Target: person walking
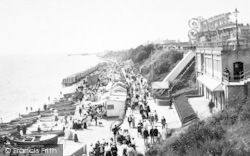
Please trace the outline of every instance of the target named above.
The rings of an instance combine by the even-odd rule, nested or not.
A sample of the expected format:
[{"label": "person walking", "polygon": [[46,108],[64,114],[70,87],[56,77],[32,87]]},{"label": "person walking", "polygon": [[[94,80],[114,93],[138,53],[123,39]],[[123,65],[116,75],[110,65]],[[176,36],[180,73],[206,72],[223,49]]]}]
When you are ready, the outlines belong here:
[{"label": "person walking", "polygon": [[80,108],[79,108],[79,113],[80,117],[82,113],[82,109]]},{"label": "person walking", "polygon": [[156,126],[155,127],[154,131],[153,129],[154,140],[157,140],[158,134],[159,132]]},{"label": "person walking", "polygon": [[95,124],[97,127],[97,115],[94,116]]},{"label": "person walking", "polygon": [[135,119],[133,115],[131,116],[132,120],[132,127],[135,128]]},{"label": "person walking", "polygon": [[148,139],[149,133],[147,129],[145,128],[143,131],[144,144],[146,144],[144,145],[148,144]]},{"label": "person walking", "polygon": [[132,119],[131,114],[129,117],[128,115],[128,121],[130,129],[131,127]]},{"label": "person walking", "polygon": [[143,123],[140,121],[142,120],[140,120],[137,127],[137,131],[138,131],[137,135],[138,137],[141,136],[142,138],[142,131]]},{"label": "person walking", "polygon": [[161,120],[162,128],[163,129],[165,129],[166,125],[166,120],[164,116],[163,116]]},{"label": "person walking", "polygon": [[155,122],[156,124],[158,121],[158,115],[156,111],[156,109],[154,114]]},{"label": "person walking", "polygon": [[152,127],[154,124],[154,119],[155,121],[154,115],[151,115],[150,117],[150,121]]},{"label": "person walking", "polygon": [[150,108],[151,107],[147,104],[146,108],[148,112],[151,112]]},{"label": "person walking", "polygon": [[169,109],[172,109],[173,100],[172,97],[172,92],[170,90],[169,95],[170,100]]},{"label": "person walking", "polygon": [[118,128],[116,124],[115,126],[112,130],[114,135],[114,142],[116,145],[116,136],[119,129],[119,126]]},{"label": "person walking", "polygon": [[149,133],[150,135],[151,140],[151,144],[155,143],[154,142],[154,130],[153,126],[152,126]]}]

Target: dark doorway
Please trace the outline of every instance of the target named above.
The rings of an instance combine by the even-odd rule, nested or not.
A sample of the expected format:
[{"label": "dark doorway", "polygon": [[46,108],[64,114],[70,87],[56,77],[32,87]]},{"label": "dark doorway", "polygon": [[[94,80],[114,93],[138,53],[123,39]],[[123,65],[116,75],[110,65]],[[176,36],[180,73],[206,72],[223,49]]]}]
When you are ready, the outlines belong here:
[{"label": "dark doorway", "polygon": [[236,62],[232,65],[234,66],[233,70],[234,68],[234,80],[239,80],[244,78],[244,64],[241,62]]}]

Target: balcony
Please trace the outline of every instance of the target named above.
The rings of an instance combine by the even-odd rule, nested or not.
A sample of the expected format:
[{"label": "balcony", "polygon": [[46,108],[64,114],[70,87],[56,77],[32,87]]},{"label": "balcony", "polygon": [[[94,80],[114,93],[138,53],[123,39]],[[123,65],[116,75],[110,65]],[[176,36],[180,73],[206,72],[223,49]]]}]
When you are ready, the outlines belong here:
[{"label": "balcony", "polygon": [[231,82],[238,82],[243,81],[249,79],[250,79],[250,71],[246,72],[240,72],[239,74],[235,74],[231,76],[230,73],[224,71],[223,74],[223,82],[228,82],[226,83]]},{"label": "balcony", "polygon": [[205,43],[201,43],[197,45],[197,49],[208,49],[221,48],[223,50],[237,50],[235,49],[242,50],[246,50],[250,49],[250,44],[248,43],[240,44],[238,48],[237,49],[237,45],[234,43],[233,45],[232,43],[228,44],[225,42],[203,42]]}]

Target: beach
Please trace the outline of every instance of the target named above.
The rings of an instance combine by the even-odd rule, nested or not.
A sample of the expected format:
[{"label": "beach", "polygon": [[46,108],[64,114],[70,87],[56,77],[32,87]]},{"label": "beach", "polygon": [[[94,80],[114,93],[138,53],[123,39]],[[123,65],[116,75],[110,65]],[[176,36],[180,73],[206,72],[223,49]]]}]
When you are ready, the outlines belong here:
[{"label": "beach", "polygon": [[[97,57],[93,55],[77,56],[69,56],[65,54],[56,55],[54,54],[42,54],[36,55],[0,55],[0,70],[1,74],[0,83],[0,100],[1,102],[0,117],[4,123],[18,116],[19,113],[26,113],[26,107],[28,107],[30,112],[30,106],[35,110],[44,105],[44,103],[53,103],[54,98],[59,98],[60,92],[64,93],[68,91],[68,88],[63,88],[61,84],[63,78],[89,68],[90,67],[95,65],[100,61]],[[50,97],[50,101],[48,101],[48,97]]]}]

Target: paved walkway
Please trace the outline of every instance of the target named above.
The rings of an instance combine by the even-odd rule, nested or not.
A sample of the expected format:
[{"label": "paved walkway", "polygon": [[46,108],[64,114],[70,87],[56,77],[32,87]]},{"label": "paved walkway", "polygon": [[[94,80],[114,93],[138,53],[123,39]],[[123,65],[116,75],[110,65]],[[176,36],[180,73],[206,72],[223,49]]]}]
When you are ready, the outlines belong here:
[{"label": "paved walkway", "polygon": [[[178,115],[174,107],[171,109],[169,109],[169,106],[160,106],[156,104],[152,98],[151,97],[148,101],[148,105],[149,104],[152,111],[153,113],[155,109],[157,113],[159,118],[158,122],[154,125],[157,126],[160,133],[162,133],[163,129],[162,131],[161,119],[163,115],[164,116],[166,120],[167,126],[167,128],[180,128],[182,125]],[[137,127],[138,123],[141,119],[142,122],[142,120],[140,113],[137,110],[132,113],[135,119],[135,128],[130,128],[128,123],[127,118],[130,114],[130,113],[131,112],[127,111],[125,120],[121,126],[122,129],[128,129],[129,133],[131,136],[131,138],[135,138],[136,145],[137,147],[137,151],[143,154],[145,153],[145,149],[144,142],[143,138],[139,137],[138,136],[137,131]],[[151,128],[151,126],[148,127]],[[150,125],[149,123],[148,125]]]},{"label": "paved walkway", "polygon": [[[160,133],[162,134],[163,128],[162,130],[161,120],[163,116],[165,117],[167,125],[167,128],[180,128],[182,125],[174,105],[173,104],[172,109],[169,109],[169,106],[161,106],[156,104],[152,97],[149,97],[147,100],[148,104],[150,107],[151,113],[154,113],[156,109],[156,113],[158,114],[158,122],[153,126],[157,126]],[[145,154],[145,149],[144,141],[142,137],[138,137],[137,131],[137,127],[138,123],[141,119],[142,122],[141,114],[136,110],[137,111],[133,111],[132,115],[134,116],[135,122],[135,128],[130,128],[127,119],[128,115],[129,117],[131,113],[130,111],[127,111],[126,116],[122,125],[121,126],[122,129],[128,129],[129,133],[131,136],[131,138],[135,138],[136,145],[137,147],[137,151],[143,154]],[[125,78],[125,74],[126,76],[124,69],[122,69],[122,74],[123,72]],[[147,125],[150,125],[148,126],[149,130],[151,128],[150,124]],[[147,82],[146,78],[142,81]],[[128,82],[131,80],[127,79],[125,80]],[[149,143],[150,141],[150,136],[149,138]]]},{"label": "paved walkway", "polygon": [[[74,142],[74,139],[68,140],[65,135],[65,137],[60,137],[58,138],[58,142],[59,144],[63,144],[64,148],[64,155],[67,154],[74,152],[84,146],[87,145],[87,153],[88,153],[92,150],[91,144],[96,145],[94,144],[98,141],[102,142],[103,140],[108,141],[113,137],[113,134],[110,128],[113,122],[114,122],[119,118],[113,118],[109,119],[98,119],[98,124],[100,121],[103,125],[95,125],[95,121],[94,120],[90,123],[92,124],[86,128],[88,129],[78,130],[71,130],[73,129],[69,130],[72,131],[73,135],[76,133],[78,137],[79,142]],[[65,117],[59,117],[59,120],[60,121],[54,122],[41,122],[39,121],[30,127],[29,127],[27,131],[28,135],[31,131],[36,131],[39,124],[40,125],[45,124],[49,126],[57,124],[58,125],[53,128],[53,130],[62,130],[63,128],[64,122],[61,122],[60,120],[64,118]],[[75,113],[74,117],[79,117],[79,113]],[[72,127],[71,123],[67,126]],[[66,128],[65,132],[68,131]]]}]

